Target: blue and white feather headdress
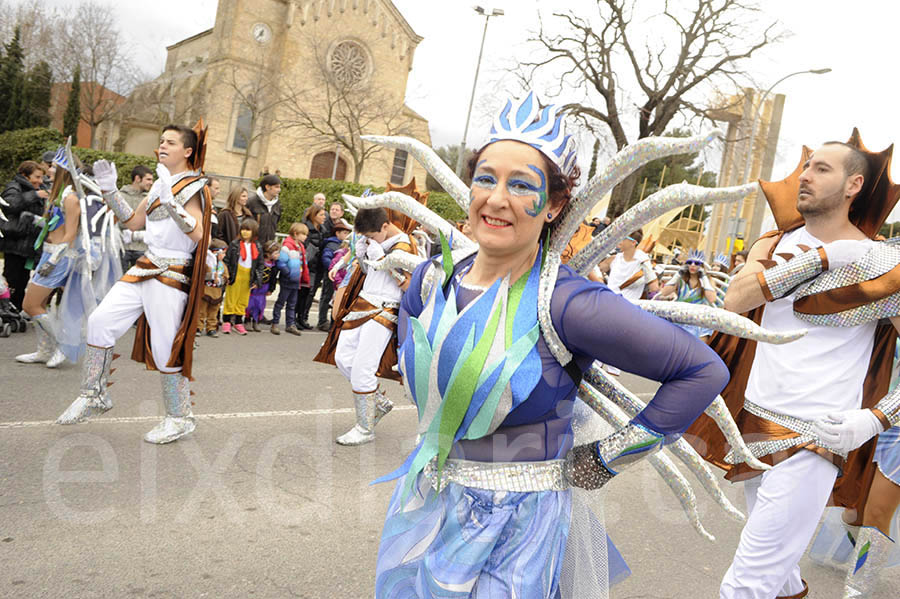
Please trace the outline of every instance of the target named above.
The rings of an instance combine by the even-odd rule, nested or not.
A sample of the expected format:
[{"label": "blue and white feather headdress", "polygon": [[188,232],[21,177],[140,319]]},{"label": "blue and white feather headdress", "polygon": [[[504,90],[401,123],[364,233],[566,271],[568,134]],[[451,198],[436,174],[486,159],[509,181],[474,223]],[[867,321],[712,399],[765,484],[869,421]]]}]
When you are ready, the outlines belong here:
[{"label": "blue and white feather headdress", "polygon": [[696,249],[692,249],[689,253],[687,261],[698,261],[705,264],[705,254],[701,251]]},{"label": "blue and white feather headdress", "polygon": [[492,125],[488,144],[498,141],[509,140],[516,140],[530,145],[538,150],[555,164],[563,174],[570,175],[576,163],[575,141],[572,135],[566,132],[564,117],[556,105],[542,106],[534,91],[530,91],[522,100],[508,99],[503,109],[495,118]]},{"label": "blue and white feather headdress", "polygon": [[718,264],[722,266],[726,269],[730,267],[730,262],[727,256],[721,253],[717,253],[714,259],[714,263]]}]

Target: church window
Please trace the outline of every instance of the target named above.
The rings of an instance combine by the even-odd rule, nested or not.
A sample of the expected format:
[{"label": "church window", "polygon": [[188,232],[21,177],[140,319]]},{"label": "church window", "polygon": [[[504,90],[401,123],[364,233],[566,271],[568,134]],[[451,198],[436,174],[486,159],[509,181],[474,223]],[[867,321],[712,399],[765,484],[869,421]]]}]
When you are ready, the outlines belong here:
[{"label": "church window", "polygon": [[354,41],[347,40],[336,44],[332,49],[328,61],[328,66],[336,82],[341,85],[352,86],[359,84],[369,75],[370,66],[369,55],[362,45]]},{"label": "church window", "polygon": [[337,163],[335,166],[335,152],[330,151],[317,154],[312,158],[309,179],[331,179],[334,172],[336,180],[345,180],[347,169],[347,162],[340,156],[337,157]]},{"label": "church window", "polygon": [[235,150],[247,150],[249,146],[252,135],[251,129],[252,127],[252,109],[246,104],[241,104],[236,121],[232,146]]},{"label": "church window", "polygon": [[395,151],[393,164],[390,181],[394,185],[403,185],[406,172],[408,157],[408,152],[404,150],[398,149]]}]

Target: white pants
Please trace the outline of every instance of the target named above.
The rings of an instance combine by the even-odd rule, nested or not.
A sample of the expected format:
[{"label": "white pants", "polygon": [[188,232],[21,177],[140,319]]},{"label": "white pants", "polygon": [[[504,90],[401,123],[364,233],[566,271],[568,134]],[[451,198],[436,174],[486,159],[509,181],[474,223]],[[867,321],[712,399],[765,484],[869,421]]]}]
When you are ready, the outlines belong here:
[{"label": "white pants", "polygon": [[376,374],[383,354],[394,332],[388,329],[374,320],[370,320],[352,330],[341,330],[335,354],[335,361],[338,368],[345,377],[350,381],[353,391],[359,393],[367,393],[375,391],[378,386]]},{"label": "white pants", "polygon": [[776,597],[788,597],[800,593],[804,588],[798,564],[814,533],[832,490],[838,471],[836,466],[812,452],[803,450],[768,471],[744,484],[748,515],[733,562],[726,574],[720,588],[720,599],[772,599]]},{"label": "white pants", "polygon": [[[165,373],[179,372],[181,368],[166,367],[170,357],[175,336],[183,318],[188,296],[185,292],[166,285],[155,279],[151,279],[136,283],[127,283],[120,281],[113,286],[97,308],[93,311],[88,320],[87,343],[99,347],[113,347],[116,342],[132,325],[142,313],[146,316],[150,329],[150,342],[153,358],[158,370]],[[193,343],[193,331],[189,331],[192,337],[185,342]]]}]

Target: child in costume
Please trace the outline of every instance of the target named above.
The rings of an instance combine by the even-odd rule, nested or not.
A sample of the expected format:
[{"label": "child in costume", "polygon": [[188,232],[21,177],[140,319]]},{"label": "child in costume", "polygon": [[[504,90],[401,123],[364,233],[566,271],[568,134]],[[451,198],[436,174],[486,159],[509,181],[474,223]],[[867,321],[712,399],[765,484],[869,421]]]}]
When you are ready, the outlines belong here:
[{"label": "child in costume", "polygon": [[192,371],[193,341],[204,283],[211,211],[211,203],[202,170],[206,132],[201,120],[194,129],[170,124],[163,129],[158,149],[157,181],[135,211],[118,195],[116,165],[103,160],[94,163],[94,175],[108,206],[119,219],[120,225],[133,231],[144,229],[143,241],[149,246],[147,252],[113,287],[89,318],[87,329],[87,347],[79,396],[56,421],[61,424],[72,424],[112,408],[107,388],[115,341],[138,321],[132,358],[162,373],[162,393],[167,416],[143,438],[150,443],[168,443],[192,432],[196,428],[191,408],[189,382]]},{"label": "child in costume", "polygon": [[226,254],[225,263],[229,273],[228,284],[226,288],[223,312],[223,333],[229,334],[233,326],[238,335],[247,335],[243,322],[251,291],[260,285],[264,258],[262,249],[257,239],[258,225],[254,219],[245,219],[241,224],[239,237],[231,242]]},{"label": "child in costume", "polygon": [[285,331],[298,336],[302,333],[296,325],[296,311],[301,285],[310,285],[310,275],[307,263],[305,243],[308,235],[308,227],[302,223],[295,222],[290,227],[288,236],[283,243],[278,257],[277,264],[280,274],[280,288],[279,295],[273,307],[271,331],[274,335],[280,334],[278,327],[282,308],[285,308]]},{"label": "child in costume", "polygon": [[[122,248],[115,229],[94,181],[82,172],[81,163],[72,155],[70,144],[57,151],[54,161],[57,171],[44,214],[39,221],[43,228],[34,246],[43,245],[43,252],[32,279],[26,290],[23,307],[35,324],[38,337],[37,352],[17,356],[16,360],[23,363],[45,363],[48,368],[55,368],[67,360],[75,364],[85,350],[84,324],[91,313],[122,273],[119,258]],[[47,306],[50,295],[56,289],[63,289],[62,298],[53,315]]]},{"label": "child in costume", "polygon": [[[204,285],[204,291],[198,319],[198,334],[204,333],[210,337],[218,337],[217,329],[218,311],[223,300],[225,284],[228,279],[228,270],[224,261],[227,245],[220,239],[213,238],[210,242],[210,252],[214,260],[215,266],[207,270]],[[213,259],[209,261],[211,267]]]},{"label": "child in costume", "polygon": [[259,285],[251,290],[245,316],[253,332],[261,332],[259,322],[264,319],[264,314],[267,296],[274,292],[278,276],[277,263],[280,252],[280,247],[274,239],[265,243],[263,251],[264,256]]},{"label": "child in costume", "polygon": [[[351,313],[343,317],[334,358],[336,365],[350,383],[356,411],[356,423],[352,429],[335,440],[339,445],[360,445],[374,440],[374,428],[378,421],[392,409],[393,405],[380,390],[376,376],[385,350],[395,333],[400,300],[409,278],[394,271],[373,271],[366,274],[361,293],[350,308]],[[387,211],[381,208],[358,210],[354,224],[355,231],[361,235],[356,244],[356,254],[374,262],[396,252],[416,253],[408,235],[390,221]]]}]

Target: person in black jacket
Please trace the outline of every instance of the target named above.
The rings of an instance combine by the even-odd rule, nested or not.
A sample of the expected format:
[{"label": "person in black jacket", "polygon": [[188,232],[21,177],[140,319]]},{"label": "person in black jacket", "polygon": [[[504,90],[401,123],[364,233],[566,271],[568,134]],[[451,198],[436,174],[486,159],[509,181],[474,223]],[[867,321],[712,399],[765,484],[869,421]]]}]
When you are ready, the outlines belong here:
[{"label": "person in black jacket", "polygon": [[9,205],[2,207],[8,222],[0,221],[0,230],[4,236],[0,238],[0,252],[4,252],[4,263],[3,274],[10,288],[12,304],[20,311],[31,271],[41,254],[41,248],[34,247],[41,230],[35,221],[43,215],[46,199],[50,196],[47,190],[41,188],[44,171],[38,163],[33,161],[26,161],[21,163],[13,180],[7,184],[2,193],[2,198]]},{"label": "person in black jacket", "polygon": [[245,335],[246,331],[243,322],[251,291],[262,284],[262,271],[264,259],[263,249],[258,240],[258,225],[255,220],[245,219],[240,228],[240,237],[230,243],[224,261],[229,274],[223,309],[223,333],[228,334],[232,328],[240,335]]},{"label": "person in black jacket", "polygon": [[259,242],[264,245],[275,238],[282,212],[282,207],[278,197],[281,189],[281,179],[276,175],[266,175],[261,179],[259,188],[252,194],[247,203],[247,207],[253,215],[259,225]]},{"label": "person in black jacket", "polygon": [[333,235],[324,240],[320,263],[320,270],[323,274],[322,281],[322,291],[320,296],[319,313],[317,328],[324,332],[329,332],[332,324],[328,316],[330,304],[334,294],[334,287],[328,276],[328,268],[334,257],[335,253],[349,236],[352,231],[352,226],[340,217],[332,225]]},{"label": "person in black jacket", "polygon": [[308,266],[311,283],[310,287],[301,288],[297,306],[297,327],[306,330],[312,329],[308,322],[308,317],[312,302],[317,290],[322,284],[323,280],[327,280],[327,265],[322,267],[321,260],[322,250],[324,246],[323,227],[327,214],[325,210],[316,204],[312,204],[304,214],[304,222],[309,230],[306,245]]}]

